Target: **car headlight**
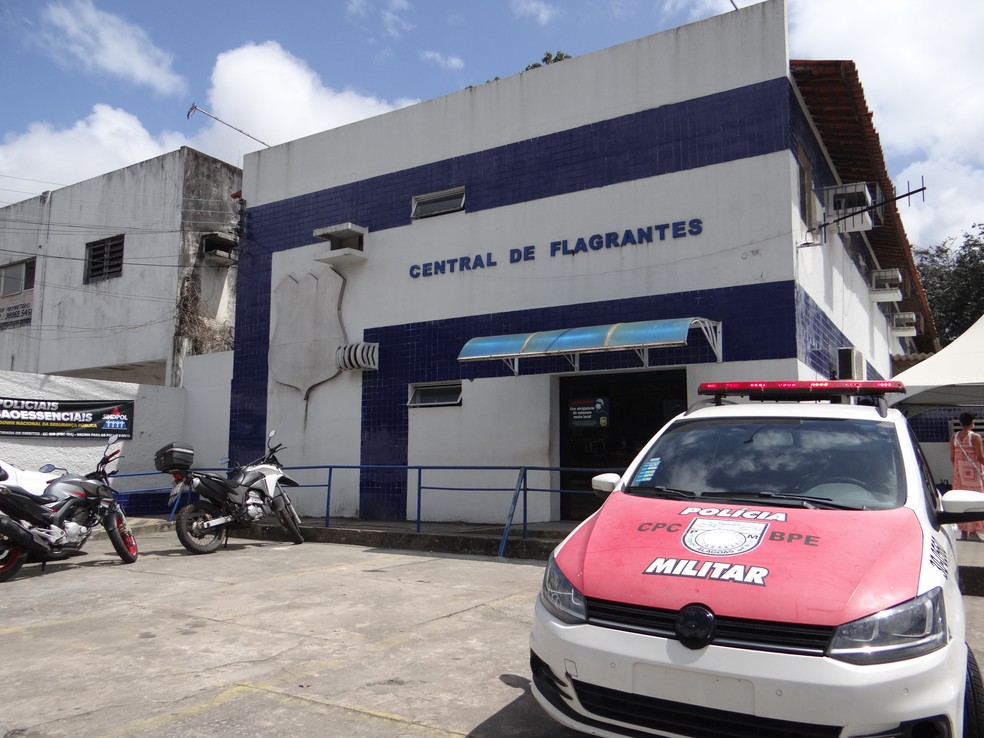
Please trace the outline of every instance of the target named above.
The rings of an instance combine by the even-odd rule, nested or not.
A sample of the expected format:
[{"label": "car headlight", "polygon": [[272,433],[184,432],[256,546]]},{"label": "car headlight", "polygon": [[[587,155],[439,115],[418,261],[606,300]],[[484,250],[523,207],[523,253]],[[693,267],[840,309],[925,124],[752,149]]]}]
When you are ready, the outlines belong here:
[{"label": "car headlight", "polygon": [[541,599],[545,607],[557,618],[567,623],[581,623],[586,622],[586,609],[583,595],[578,591],[562,572],[551,555],[544,576],[541,594]]},{"label": "car headlight", "polygon": [[836,630],[827,654],[833,658],[857,664],[876,664],[904,660],[923,655],[943,647],[947,641],[945,609],[942,590],[937,587],[913,599],[872,615],[841,626]]}]

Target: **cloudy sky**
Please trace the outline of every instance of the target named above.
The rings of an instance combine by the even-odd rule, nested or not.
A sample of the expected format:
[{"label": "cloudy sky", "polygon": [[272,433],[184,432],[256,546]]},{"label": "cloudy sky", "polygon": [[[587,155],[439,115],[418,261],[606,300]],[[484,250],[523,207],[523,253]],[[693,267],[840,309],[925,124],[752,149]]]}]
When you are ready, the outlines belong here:
[{"label": "cloudy sky", "polygon": [[[311,0],[149,3],[127,0],[0,0],[0,64],[4,70],[0,111],[0,207],[188,145],[239,166],[248,152],[520,72],[548,51],[579,55],[734,9],[731,0]],[[926,184],[926,195],[898,205],[911,242],[918,247],[961,236],[984,218],[984,93],[979,79],[983,0],[787,0],[792,58],[855,60],[897,193]],[[741,8],[753,0],[733,0]]]}]

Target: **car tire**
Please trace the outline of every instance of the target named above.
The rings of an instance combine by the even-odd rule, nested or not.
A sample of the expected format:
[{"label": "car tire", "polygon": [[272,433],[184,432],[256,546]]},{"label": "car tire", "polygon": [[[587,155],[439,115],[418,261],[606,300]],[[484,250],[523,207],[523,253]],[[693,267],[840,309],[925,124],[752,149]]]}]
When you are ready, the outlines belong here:
[{"label": "car tire", "polygon": [[964,729],[963,734],[964,738],[984,738],[984,683],[975,656],[968,645],[967,652],[967,668],[964,707]]}]

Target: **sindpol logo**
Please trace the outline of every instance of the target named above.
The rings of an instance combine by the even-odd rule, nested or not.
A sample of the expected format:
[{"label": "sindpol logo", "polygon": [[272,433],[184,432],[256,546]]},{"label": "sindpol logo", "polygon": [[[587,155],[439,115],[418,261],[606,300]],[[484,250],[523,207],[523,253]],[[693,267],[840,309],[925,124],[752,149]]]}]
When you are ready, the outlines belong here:
[{"label": "sindpol logo", "polygon": [[109,430],[128,430],[128,416],[122,413],[117,406],[109,413],[103,415],[100,425],[101,428]]}]

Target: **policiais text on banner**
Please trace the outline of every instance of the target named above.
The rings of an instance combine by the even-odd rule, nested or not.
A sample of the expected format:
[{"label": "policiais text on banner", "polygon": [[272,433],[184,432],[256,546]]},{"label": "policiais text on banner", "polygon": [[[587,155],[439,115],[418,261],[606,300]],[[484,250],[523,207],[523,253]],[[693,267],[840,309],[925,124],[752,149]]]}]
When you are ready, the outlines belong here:
[{"label": "policiais text on banner", "polygon": [[124,439],[132,439],[135,401],[67,400],[43,400],[0,397],[0,435],[31,436],[57,436],[98,437],[116,435]]}]

